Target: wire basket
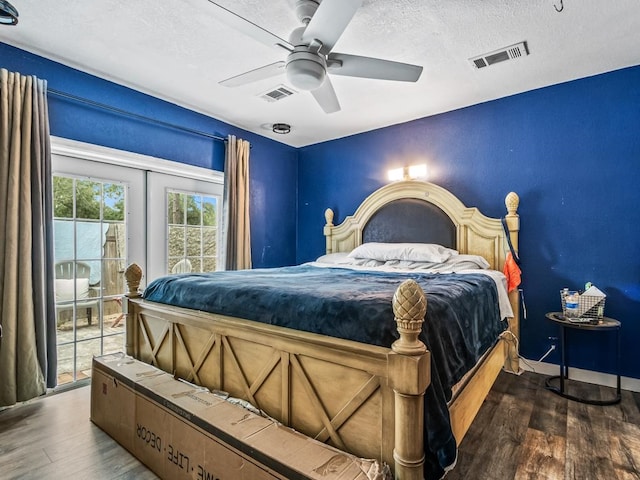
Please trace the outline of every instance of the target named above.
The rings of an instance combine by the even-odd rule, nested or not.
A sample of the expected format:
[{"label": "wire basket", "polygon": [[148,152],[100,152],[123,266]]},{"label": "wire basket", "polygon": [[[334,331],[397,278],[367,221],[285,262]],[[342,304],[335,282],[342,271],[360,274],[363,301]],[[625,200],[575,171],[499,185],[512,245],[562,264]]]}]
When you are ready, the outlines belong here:
[{"label": "wire basket", "polygon": [[560,291],[563,315],[568,318],[573,318],[597,321],[603,319],[604,313],[605,301],[606,297],[601,296],[581,295],[579,297],[578,309],[577,313],[571,312],[568,314],[566,306],[566,299],[563,291]]}]

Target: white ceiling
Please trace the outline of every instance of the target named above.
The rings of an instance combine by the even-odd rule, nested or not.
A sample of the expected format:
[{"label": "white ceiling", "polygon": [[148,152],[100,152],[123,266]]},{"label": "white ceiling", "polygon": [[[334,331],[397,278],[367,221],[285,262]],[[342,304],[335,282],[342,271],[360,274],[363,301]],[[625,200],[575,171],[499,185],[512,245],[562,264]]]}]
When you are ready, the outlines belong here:
[{"label": "white ceiling", "polygon": [[[10,0],[20,13],[17,27],[0,26],[0,41],[141,91],[292,146],[299,147],[420,118],[562,82],[640,64],[640,0],[365,0],[333,51],[387,59],[425,66],[417,84],[335,76],[331,78],[343,110],[326,115],[307,91],[271,104],[256,96],[285,81],[278,78],[232,89],[218,85],[218,81],[285,58],[286,52],[267,47],[216,20],[215,9],[207,0],[64,0]],[[292,9],[293,0],[216,0],[218,3],[286,40],[299,23]],[[476,70],[468,59],[525,40],[531,52],[528,56]],[[289,123],[293,128],[289,135],[275,135],[269,127],[276,122]]]}]

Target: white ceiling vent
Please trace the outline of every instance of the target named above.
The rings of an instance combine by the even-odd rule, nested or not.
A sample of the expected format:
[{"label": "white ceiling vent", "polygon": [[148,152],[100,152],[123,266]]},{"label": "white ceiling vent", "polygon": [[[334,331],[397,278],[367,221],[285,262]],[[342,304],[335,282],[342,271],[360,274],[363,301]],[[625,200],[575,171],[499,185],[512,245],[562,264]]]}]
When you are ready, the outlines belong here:
[{"label": "white ceiling vent", "polygon": [[298,92],[293,89],[284,85],[279,85],[278,87],[272,88],[265,92],[259,95],[259,97],[267,101],[272,102],[279,101]]},{"label": "white ceiling vent", "polygon": [[482,55],[470,59],[470,62],[478,69],[486,67],[503,61],[516,59],[528,55],[529,53],[526,42],[522,42]]}]

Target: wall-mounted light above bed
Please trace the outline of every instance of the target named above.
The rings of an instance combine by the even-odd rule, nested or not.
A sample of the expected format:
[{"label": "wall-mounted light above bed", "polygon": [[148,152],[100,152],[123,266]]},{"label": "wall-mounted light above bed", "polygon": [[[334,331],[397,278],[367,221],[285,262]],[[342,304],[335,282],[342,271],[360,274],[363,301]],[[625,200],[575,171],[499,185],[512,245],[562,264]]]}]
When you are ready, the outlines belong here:
[{"label": "wall-mounted light above bed", "polygon": [[395,169],[388,170],[388,177],[389,181],[394,181],[416,179],[427,179],[427,164],[418,164]]}]

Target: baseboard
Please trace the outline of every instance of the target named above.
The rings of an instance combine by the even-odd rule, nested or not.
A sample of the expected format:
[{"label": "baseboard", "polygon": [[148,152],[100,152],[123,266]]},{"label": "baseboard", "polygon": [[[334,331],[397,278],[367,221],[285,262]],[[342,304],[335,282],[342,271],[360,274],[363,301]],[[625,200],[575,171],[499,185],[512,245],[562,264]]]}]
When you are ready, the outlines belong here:
[{"label": "baseboard", "polygon": [[[616,388],[616,375],[603,373],[575,368],[569,367],[569,378],[579,381]],[[523,370],[530,371],[546,375],[559,375],[559,365],[520,358],[520,366]],[[640,392],[640,379],[632,378],[623,376],[621,379],[621,389],[636,392]]]}]

